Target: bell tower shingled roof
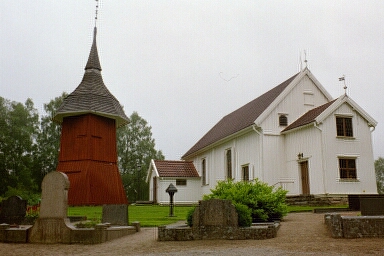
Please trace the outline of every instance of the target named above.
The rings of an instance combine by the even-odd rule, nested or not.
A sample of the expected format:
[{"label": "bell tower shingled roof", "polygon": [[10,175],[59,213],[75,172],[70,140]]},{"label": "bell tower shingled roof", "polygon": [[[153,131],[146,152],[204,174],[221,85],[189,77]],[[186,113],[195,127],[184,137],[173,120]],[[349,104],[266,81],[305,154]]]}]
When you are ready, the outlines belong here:
[{"label": "bell tower shingled roof", "polygon": [[93,41],[89,57],[87,63],[85,67],[85,70],[92,69],[96,69],[100,71],[102,70],[101,67],[98,54],[97,46],[96,41],[97,27],[94,27],[94,30]]},{"label": "bell tower shingled roof", "polygon": [[63,123],[63,118],[70,116],[76,116],[90,113],[108,118],[115,119],[116,123],[116,128],[127,124],[129,120],[119,102],[110,92],[104,84],[101,74],[101,69],[96,42],[97,27],[94,28],[93,42],[87,63],[85,67],[85,72],[82,81],[75,90],[64,99],[62,104],[58,109],[53,119],[55,121],[59,123]]}]

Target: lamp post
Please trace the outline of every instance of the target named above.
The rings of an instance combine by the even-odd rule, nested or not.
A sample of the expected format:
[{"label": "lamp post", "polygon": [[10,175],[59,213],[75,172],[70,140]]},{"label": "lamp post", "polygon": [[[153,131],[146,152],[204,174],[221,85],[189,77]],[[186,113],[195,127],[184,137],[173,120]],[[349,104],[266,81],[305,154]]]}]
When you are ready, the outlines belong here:
[{"label": "lamp post", "polygon": [[177,191],[177,188],[171,183],[166,190],[167,194],[168,193],[170,197],[170,210],[169,217],[174,217],[173,210],[174,205],[173,200],[174,193],[178,192]]}]

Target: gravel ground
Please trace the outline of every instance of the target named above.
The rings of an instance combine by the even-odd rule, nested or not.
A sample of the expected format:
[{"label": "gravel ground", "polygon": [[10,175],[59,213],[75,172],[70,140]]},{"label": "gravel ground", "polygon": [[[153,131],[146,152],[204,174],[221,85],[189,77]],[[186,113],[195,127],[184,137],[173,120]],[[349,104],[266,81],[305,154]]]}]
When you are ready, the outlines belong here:
[{"label": "gravel ground", "polygon": [[324,214],[304,213],[290,213],[282,222],[276,238],[265,240],[209,240],[160,242],[156,241],[157,235],[157,228],[142,228],[141,232],[101,244],[93,245],[85,245],[77,244],[71,245],[57,244],[53,245],[33,244],[12,244],[0,243],[0,255],[103,255],[246,255],[357,255],[384,255],[384,238],[344,239],[337,239],[331,238],[324,224]]}]

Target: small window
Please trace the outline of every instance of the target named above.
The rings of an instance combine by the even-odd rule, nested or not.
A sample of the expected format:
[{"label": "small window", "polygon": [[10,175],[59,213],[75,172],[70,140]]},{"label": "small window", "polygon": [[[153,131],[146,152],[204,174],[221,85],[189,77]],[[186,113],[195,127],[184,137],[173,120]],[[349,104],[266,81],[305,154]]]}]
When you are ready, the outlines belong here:
[{"label": "small window", "polygon": [[339,165],[340,179],[357,179],[356,163],[355,159],[347,158],[339,158]]},{"label": "small window", "polygon": [[226,152],[226,168],[227,174],[226,172],[227,179],[232,179],[232,158],[231,149],[228,149]]},{"label": "small window", "polygon": [[206,170],[206,159],[202,159],[202,185],[207,185]]},{"label": "small window", "polygon": [[282,126],[287,126],[288,124],[288,119],[286,115],[280,115],[279,118],[279,125]]},{"label": "small window", "polygon": [[242,180],[245,181],[249,181],[249,167],[247,164],[246,166],[242,166]]},{"label": "small window", "polygon": [[336,124],[337,132],[337,136],[344,137],[353,137],[353,131],[352,122],[352,118],[350,117],[336,117]]},{"label": "small window", "polygon": [[185,179],[176,179],[176,186],[186,186],[187,184],[187,180]]}]

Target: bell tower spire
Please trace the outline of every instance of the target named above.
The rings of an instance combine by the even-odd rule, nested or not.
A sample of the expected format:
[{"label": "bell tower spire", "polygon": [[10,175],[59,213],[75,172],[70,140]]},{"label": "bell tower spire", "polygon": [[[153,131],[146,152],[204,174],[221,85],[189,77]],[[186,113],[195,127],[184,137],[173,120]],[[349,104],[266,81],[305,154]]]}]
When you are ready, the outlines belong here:
[{"label": "bell tower spire", "polygon": [[95,25],[94,30],[93,37],[93,41],[91,49],[87,63],[85,67],[85,70],[93,69],[101,71],[102,70],[101,67],[99,59],[97,47],[96,40],[97,31],[97,27]]},{"label": "bell tower spire", "polygon": [[97,29],[98,9],[99,5],[98,0],[96,0],[95,20],[95,24],[93,34],[93,41],[89,57],[86,65],[85,70],[93,69],[101,71],[102,70],[101,67],[99,59],[96,41]]}]

